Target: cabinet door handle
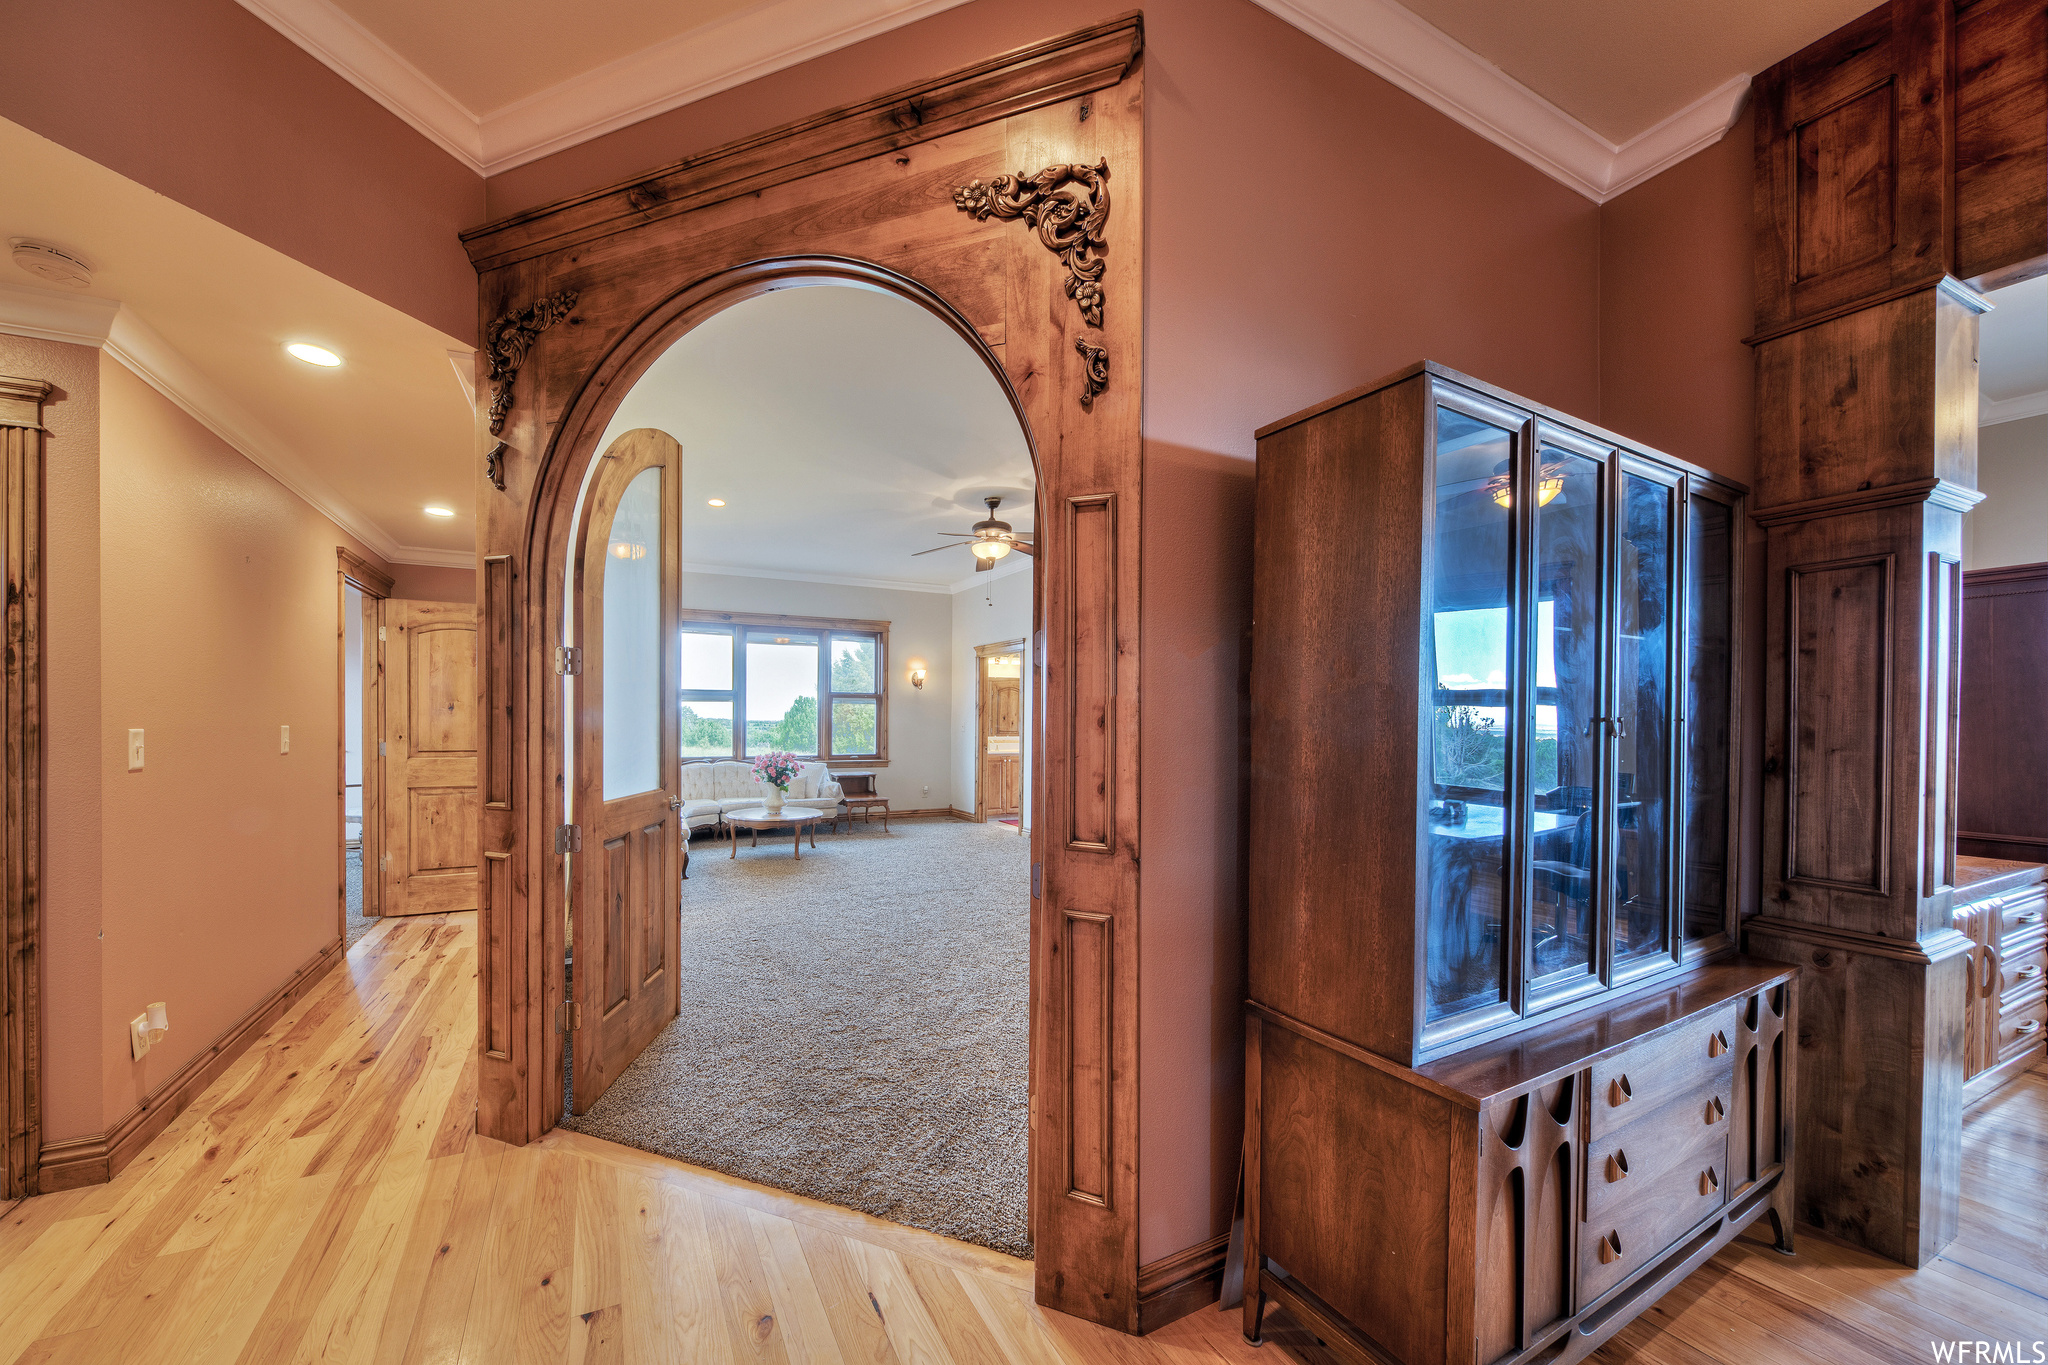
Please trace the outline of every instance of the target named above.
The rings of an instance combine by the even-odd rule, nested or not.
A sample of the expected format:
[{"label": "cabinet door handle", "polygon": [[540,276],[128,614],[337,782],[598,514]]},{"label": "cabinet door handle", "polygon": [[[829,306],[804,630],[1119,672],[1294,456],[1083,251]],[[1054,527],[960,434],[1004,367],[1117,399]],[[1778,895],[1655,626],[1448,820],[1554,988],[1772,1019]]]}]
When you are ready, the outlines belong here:
[{"label": "cabinet door handle", "polygon": [[1705,1124],[1711,1125],[1719,1121],[1725,1114],[1725,1109],[1723,1103],[1719,1097],[1709,1099],[1705,1107]]},{"label": "cabinet door handle", "polygon": [[1626,1178],[1629,1174],[1629,1167],[1624,1150],[1618,1149],[1608,1158],[1606,1169],[1608,1182],[1617,1182]]},{"label": "cabinet door handle", "polygon": [[1729,1046],[1724,1031],[1716,1031],[1709,1040],[1708,1053],[1710,1057],[1717,1057],[1725,1053]]},{"label": "cabinet door handle", "polygon": [[1632,1088],[1625,1073],[1620,1075],[1610,1085],[1610,1107],[1618,1107],[1632,1100]]},{"label": "cabinet door handle", "polygon": [[1611,1231],[1599,1239],[1598,1248],[1598,1259],[1603,1264],[1609,1264],[1619,1259],[1622,1254],[1619,1239],[1618,1231]]},{"label": "cabinet door handle", "polygon": [[1699,1185],[1701,1196],[1709,1196],[1718,1189],[1718,1178],[1714,1170],[1710,1167],[1701,1173]]}]

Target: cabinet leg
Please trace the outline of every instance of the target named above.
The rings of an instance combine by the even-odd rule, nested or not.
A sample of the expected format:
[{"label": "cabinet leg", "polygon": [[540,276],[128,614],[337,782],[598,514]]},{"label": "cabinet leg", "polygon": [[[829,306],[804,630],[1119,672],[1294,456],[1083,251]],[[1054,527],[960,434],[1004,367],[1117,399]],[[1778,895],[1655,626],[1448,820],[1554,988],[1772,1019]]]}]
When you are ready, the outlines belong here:
[{"label": "cabinet leg", "polygon": [[1254,1347],[1262,1346],[1262,1319],[1266,1298],[1263,1288],[1252,1279],[1258,1272],[1248,1269],[1243,1309],[1244,1318],[1243,1333],[1245,1342]]},{"label": "cabinet leg", "polygon": [[1773,1191],[1767,1208],[1774,1235],[1774,1249],[1780,1253],[1789,1256],[1796,1255],[1794,1230],[1795,1224],[1790,1184],[1781,1179],[1779,1186]]}]

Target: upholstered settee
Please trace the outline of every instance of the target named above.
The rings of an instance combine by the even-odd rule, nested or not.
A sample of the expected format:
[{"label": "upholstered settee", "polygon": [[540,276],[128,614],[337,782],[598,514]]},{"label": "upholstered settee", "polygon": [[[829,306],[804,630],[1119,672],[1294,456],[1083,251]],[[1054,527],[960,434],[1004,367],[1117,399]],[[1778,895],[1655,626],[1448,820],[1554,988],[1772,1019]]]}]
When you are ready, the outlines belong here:
[{"label": "upholstered settee", "polygon": [[[686,828],[693,830],[718,826],[726,811],[764,804],[769,788],[757,779],[750,764],[738,761],[686,762],[681,769],[682,812]],[[785,803],[829,811],[836,827],[843,791],[822,761],[807,764],[789,787]]]}]

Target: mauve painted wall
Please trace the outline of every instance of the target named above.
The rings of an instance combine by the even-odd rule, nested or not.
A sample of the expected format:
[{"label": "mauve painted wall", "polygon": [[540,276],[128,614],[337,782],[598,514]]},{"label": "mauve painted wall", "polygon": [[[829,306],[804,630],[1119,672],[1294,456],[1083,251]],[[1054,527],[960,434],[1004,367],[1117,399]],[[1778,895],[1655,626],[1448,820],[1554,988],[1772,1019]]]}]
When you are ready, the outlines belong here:
[{"label": "mauve painted wall", "polygon": [[395,598],[439,602],[476,602],[474,569],[402,564],[394,564],[390,566],[394,581],[392,594]]},{"label": "mauve painted wall", "polygon": [[1,115],[460,339],[475,337],[475,278],[455,234],[483,217],[482,179],[232,0],[8,0],[5,23],[14,55],[0,84]]},{"label": "mauve painted wall", "polygon": [[[1225,1230],[1235,1192],[1240,1128],[1245,868],[1240,739],[1244,719],[1242,646],[1249,610],[1253,429],[1267,421],[1423,357],[1436,358],[1570,411],[1599,414],[1599,209],[1245,0],[1170,0],[1145,6],[1149,178],[1143,678],[1143,848],[1140,967],[1140,1260],[1152,1262]],[[581,191],[753,132],[1122,12],[1115,2],[980,0],[491,179],[487,196],[493,217]]]}]

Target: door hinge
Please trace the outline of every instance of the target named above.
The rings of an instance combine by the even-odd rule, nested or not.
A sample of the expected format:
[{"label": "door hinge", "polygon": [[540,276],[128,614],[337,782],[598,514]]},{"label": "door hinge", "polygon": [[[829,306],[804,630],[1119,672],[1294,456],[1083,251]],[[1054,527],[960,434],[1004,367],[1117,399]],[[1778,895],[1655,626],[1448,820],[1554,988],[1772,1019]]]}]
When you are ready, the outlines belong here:
[{"label": "door hinge", "polygon": [[378,639],[380,642],[387,640],[387,627],[380,625],[378,628]]},{"label": "door hinge", "polygon": [[1042,899],[1042,864],[1035,862],[1031,866],[1031,896],[1035,899]]},{"label": "door hinge", "polygon": [[389,853],[380,854],[378,865],[378,871],[383,872],[388,870]]},{"label": "door hinge", "polygon": [[580,1002],[564,1001],[557,1005],[557,1032],[567,1033],[580,1030]]},{"label": "door hinge", "polygon": [[580,675],[582,671],[582,647],[558,646],[554,649],[554,672],[560,676]]},{"label": "door hinge", "polygon": [[579,824],[568,824],[557,827],[555,842],[555,850],[557,854],[582,852],[582,831]]},{"label": "door hinge", "polygon": [[378,750],[379,757],[383,757],[387,756],[387,742],[383,741],[379,741]]}]

